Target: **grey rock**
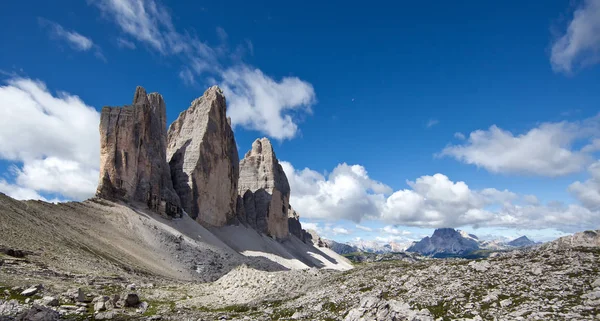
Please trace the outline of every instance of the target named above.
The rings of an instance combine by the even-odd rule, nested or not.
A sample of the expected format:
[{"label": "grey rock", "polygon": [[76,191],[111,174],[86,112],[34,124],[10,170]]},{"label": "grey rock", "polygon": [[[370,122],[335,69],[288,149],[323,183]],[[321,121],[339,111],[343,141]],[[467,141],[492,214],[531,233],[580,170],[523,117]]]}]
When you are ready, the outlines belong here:
[{"label": "grey rock", "polygon": [[113,319],[118,316],[118,313],[115,311],[107,311],[105,312],[101,312],[96,314],[94,317],[95,320],[109,320]]},{"label": "grey rock", "polygon": [[161,95],[157,93],[147,95],[143,87],[137,87],[132,105],[121,107],[104,107],[101,114],[100,131],[100,180],[96,195],[103,198],[142,202],[146,204],[151,210],[172,216],[177,216],[181,214],[180,200],[173,188],[170,171],[166,159],[166,109],[164,101]]},{"label": "grey rock", "polygon": [[238,194],[239,158],[236,144],[232,129],[226,115],[226,100],[221,90],[216,85],[205,91],[204,95],[194,100],[189,108],[181,113],[168,130],[168,140],[167,157],[171,171],[174,187],[181,200],[181,204],[186,212],[200,223],[211,226],[223,226],[235,219],[237,206]]},{"label": "grey rock", "polygon": [[129,293],[126,298],[125,301],[125,307],[137,307],[140,302],[139,296],[135,293]]},{"label": "grey rock", "polygon": [[0,316],[14,316],[24,311],[25,310],[25,306],[21,305],[17,300],[10,300],[8,301],[0,300]]},{"label": "grey rock", "polygon": [[[254,140],[251,149],[240,162],[240,170],[238,187],[240,195],[244,195],[245,217],[249,225],[253,227],[258,231],[279,239],[285,239],[289,236],[288,217],[290,190],[287,178],[274,152],[271,142],[266,138]],[[251,197],[248,192],[252,193]]]},{"label": "grey rock", "polygon": [[38,304],[46,306],[52,306],[54,307],[59,305],[59,301],[57,298],[49,296],[45,296],[41,299],[35,301],[39,301],[39,303]]},{"label": "grey rock", "polygon": [[302,229],[302,226],[300,222],[300,218],[299,214],[295,211],[291,205],[290,205],[288,209],[288,228],[290,234],[295,236],[302,241],[306,243],[311,243],[311,236],[306,230]]},{"label": "grey rock", "polygon": [[491,266],[489,262],[487,261],[473,261],[468,264],[469,268],[470,267],[474,270],[480,272],[486,272]]},{"label": "grey rock", "polygon": [[40,289],[40,287],[38,286],[33,286],[35,287],[31,287],[21,292],[21,295],[26,296],[32,296],[38,293]]},{"label": "grey rock", "polygon": [[58,312],[46,307],[35,305],[32,308],[18,316],[17,316],[16,320],[31,321],[49,321],[60,320],[60,315]]},{"label": "grey rock", "polygon": [[150,305],[146,302],[141,302],[138,306],[138,307],[136,311],[137,313],[141,313],[141,314],[145,313],[149,306]]},{"label": "grey rock", "polygon": [[508,299],[507,299],[500,301],[500,306],[504,308],[504,307],[508,307],[508,306],[512,305],[512,300]]}]

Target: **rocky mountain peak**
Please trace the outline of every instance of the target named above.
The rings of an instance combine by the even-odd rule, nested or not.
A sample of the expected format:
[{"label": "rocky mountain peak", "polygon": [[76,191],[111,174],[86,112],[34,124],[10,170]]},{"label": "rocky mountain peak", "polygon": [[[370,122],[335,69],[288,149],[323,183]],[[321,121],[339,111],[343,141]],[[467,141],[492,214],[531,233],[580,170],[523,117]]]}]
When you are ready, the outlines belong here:
[{"label": "rocky mountain peak", "polygon": [[132,104],[121,107],[106,107],[102,109],[100,125],[100,181],[96,192],[97,196],[109,199],[117,199],[147,203],[149,208],[160,213],[177,216],[181,211],[179,198],[173,188],[168,164],[166,162],[166,107],[162,96],[156,93],[148,96],[144,88],[137,86]]},{"label": "rocky mountain peak", "polygon": [[183,111],[169,128],[168,134],[167,157],[171,171],[174,187],[181,200],[183,208],[191,217],[204,224],[212,226],[223,226],[235,218],[238,194],[239,158],[236,144],[232,129],[226,115],[226,101],[220,87],[214,86],[205,91],[202,96],[192,101],[191,105],[187,110]]},{"label": "rocky mountain peak", "polygon": [[420,253],[424,255],[429,255],[433,256],[440,255],[449,255],[464,254],[479,249],[479,243],[476,238],[469,237],[465,237],[458,231],[452,228],[440,228],[435,230],[432,236],[424,238],[407,249],[407,251]]},{"label": "rocky mountain peak", "polygon": [[250,150],[240,162],[240,173],[238,187],[238,194],[243,196],[244,209],[238,209],[238,217],[240,221],[245,222],[259,231],[281,239],[288,238],[288,217],[290,190],[289,184],[284,171],[276,157],[271,143],[266,137],[254,141]]},{"label": "rocky mountain peak", "polygon": [[507,243],[507,245],[515,247],[521,247],[533,245],[535,244],[535,242],[531,240],[526,236],[522,236],[518,238],[511,241]]},{"label": "rocky mountain peak", "polygon": [[148,99],[146,91],[142,86],[137,86],[136,89],[134,96],[133,102],[134,106],[136,104],[146,104],[149,102]]}]

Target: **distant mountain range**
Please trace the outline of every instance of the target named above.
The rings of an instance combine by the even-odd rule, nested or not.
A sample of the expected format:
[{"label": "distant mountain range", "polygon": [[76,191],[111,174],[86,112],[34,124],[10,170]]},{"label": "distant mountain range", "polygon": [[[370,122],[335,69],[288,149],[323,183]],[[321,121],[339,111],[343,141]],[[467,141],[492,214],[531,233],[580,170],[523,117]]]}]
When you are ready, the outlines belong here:
[{"label": "distant mountain range", "polygon": [[434,257],[469,257],[478,252],[482,252],[499,251],[530,246],[538,244],[527,237],[523,236],[508,242],[501,240],[480,240],[477,236],[463,231],[450,228],[441,228],[435,230],[431,237],[427,236],[418,242],[410,242],[402,243],[392,242],[386,243],[374,241],[362,240],[354,241],[347,243],[342,243],[331,240],[324,240],[328,247],[337,253],[342,254],[357,253],[357,252],[381,254],[399,252],[412,252]]},{"label": "distant mountain range", "polygon": [[394,242],[384,243],[375,241],[363,240],[358,240],[347,243],[342,243],[327,239],[323,241],[327,246],[335,252],[339,254],[346,254],[358,252],[381,254],[399,252],[405,252],[408,248],[414,244],[414,242],[408,242],[404,243]]}]

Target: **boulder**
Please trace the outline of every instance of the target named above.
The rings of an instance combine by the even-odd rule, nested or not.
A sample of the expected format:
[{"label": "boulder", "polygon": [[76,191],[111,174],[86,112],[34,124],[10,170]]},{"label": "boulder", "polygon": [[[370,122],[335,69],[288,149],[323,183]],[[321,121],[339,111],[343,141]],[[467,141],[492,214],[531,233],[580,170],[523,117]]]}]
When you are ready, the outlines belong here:
[{"label": "boulder", "polygon": [[181,201],[182,207],[190,216],[199,222],[211,226],[223,226],[235,219],[238,195],[239,158],[237,148],[230,121],[226,116],[226,100],[220,88],[214,86],[205,91],[204,95],[194,100],[189,108],[181,113],[168,130],[167,158],[169,162],[174,187]]},{"label": "boulder", "polygon": [[139,296],[135,293],[129,293],[125,299],[125,307],[137,307],[140,302]]},{"label": "boulder", "polygon": [[96,196],[107,199],[142,202],[156,212],[178,217],[181,213],[180,200],[173,187],[169,168],[166,158],[166,108],[165,103],[161,95],[157,93],[147,94],[143,87],[137,87],[132,105],[121,107],[103,107],[101,115],[100,128],[100,180]]},{"label": "boulder", "polygon": [[279,239],[285,239],[289,236],[288,219],[290,188],[286,175],[275,154],[271,142],[266,138],[254,140],[251,149],[240,162],[240,168],[238,190],[240,195],[244,195],[245,217],[249,225],[253,227],[260,232]]},{"label": "boulder", "polygon": [[49,296],[44,296],[42,299],[36,300],[35,304],[36,303],[40,305],[47,306],[51,306],[55,307],[59,305],[59,301],[57,298]]},{"label": "boulder", "polygon": [[24,296],[32,296],[38,293],[40,289],[44,288],[43,287],[42,285],[38,285],[29,288],[21,292],[21,295]]},{"label": "boulder", "polygon": [[60,315],[58,312],[46,307],[34,305],[29,310],[24,312],[18,316],[17,316],[16,320],[33,321],[48,321],[61,320]]}]

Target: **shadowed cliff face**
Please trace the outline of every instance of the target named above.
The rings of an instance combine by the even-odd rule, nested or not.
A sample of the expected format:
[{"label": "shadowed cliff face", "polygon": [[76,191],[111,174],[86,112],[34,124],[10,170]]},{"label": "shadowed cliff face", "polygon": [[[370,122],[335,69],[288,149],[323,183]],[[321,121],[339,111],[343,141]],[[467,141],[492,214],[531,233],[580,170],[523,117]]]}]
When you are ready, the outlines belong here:
[{"label": "shadowed cliff face", "polygon": [[174,187],[181,200],[182,206],[191,217],[204,224],[211,226],[223,226],[235,218],[238,194],[237,186],[239,173],[237,148],[231,127],[226,116],[226,102],[222,92],[217,86],[208,89],[203,96],[193,101],[190,107],[180,115],[170,127],[168,133],[167,156],[171,170]]},{"label": "shadowed cliff face", "polygon": [[100,153],[100,180],[96,195],[105,198],[142,202],[147,204],[149,208],[157,212],[174,216],[180,215],[181,211],[179,198],[173,189],[169,167],[166,161],[166,107],[162,96],[156,93],[147,95],[143,87],[137,87],[132,105],[121,107],[103,107],[100,125],[101,148]]},{"label": "shadowed cliff face", "polygon": [[240,162],[239,194],[243,195],[245,209],[238,212],[239,221],[247,221],[249,225],[261,232],[279,239],[285,239],[289,236],[288,216],[290,189],[286,175],[276,157],[271,144],[267,138],[258,139],[253,143],[252,148]]}]

